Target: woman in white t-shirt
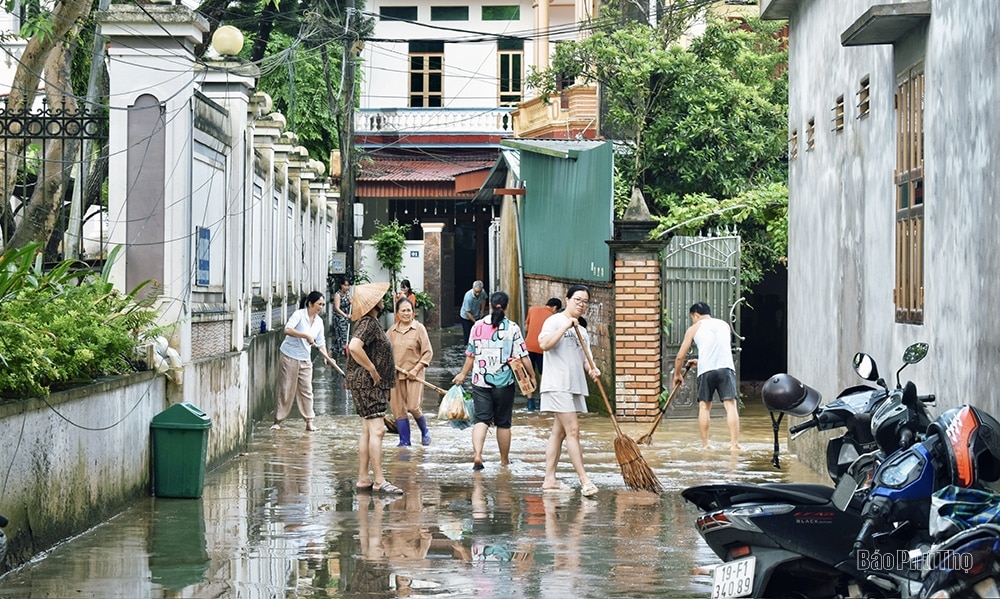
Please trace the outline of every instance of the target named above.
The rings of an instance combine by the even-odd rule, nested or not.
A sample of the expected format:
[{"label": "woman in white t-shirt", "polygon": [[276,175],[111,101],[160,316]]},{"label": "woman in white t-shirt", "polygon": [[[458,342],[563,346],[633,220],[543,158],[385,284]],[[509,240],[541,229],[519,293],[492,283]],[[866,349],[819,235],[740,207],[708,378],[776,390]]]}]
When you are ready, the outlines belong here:
[{"label": "woman in white t-shirt", "polygon": [[[554,413],[553,427],[546,446],[546,471],[542,488],[543,492],[563,492],[571,489],[556,479],[555,474],[564,439],[572,465],[579,478],[581,493],[587,497],[595,495],[598,489],[590,480],[584,468],[579,436],[579,424],[578,413],[587,413],[586,400],[588,389],[586,375],[596,379],[601,375],[596,367],[591,369],[577,335],[577,325],[581,316],[586,312],[589,301],[589,289],[583,285],[573,285],[568,290],[565,310],[546,319],[538,336],[539,345],[543,351],[543,366],[540,387],[540,411]],[[586,343],[590,343],[586,330],[581,328],[580,333]]]},{"label": "woman in white t-shirt", "polygon": [[316,348],[326,364],[332,364],[333,360],[327,352],[324,341],[324,321],[319,315],[325,306],[325,299],[322,293],[313,291],[301,300],[299,309],[292,313],[284,328],[285,337],[280,347],[280,378],[274,422],[271,429],[279,429],[281,424],[290,414],[293,401],[297,403],[299,411],[305,422],[305,431],[315,431],[313,403],[312,376],[313,371],[311,349]]}]

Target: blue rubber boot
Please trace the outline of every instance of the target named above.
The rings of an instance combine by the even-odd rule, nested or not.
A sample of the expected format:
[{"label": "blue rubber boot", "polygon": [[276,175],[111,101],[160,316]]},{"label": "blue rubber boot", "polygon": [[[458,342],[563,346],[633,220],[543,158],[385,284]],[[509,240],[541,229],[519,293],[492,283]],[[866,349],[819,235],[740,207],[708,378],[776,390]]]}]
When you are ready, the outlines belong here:
[{"label": "blue rubber boot", "polygon": [[422,445],[427,446],[431,444],[431,438],[426,421],[426,417],[423,415],[416,420],[421,432],[421,441]]},{"label": "blue rubber boot", "polygon": [[411,445],[411,441],[410,424],[408,416],[401,419],[397,419],[396,423],[399,436],[399,442],[398,446],[402,447]]},{"label": "blue rubber boot", "polygon": [[534,397],[530,397],[528,398],[527,399],[527,410],[530,411],[537,411],[536,403]]}]

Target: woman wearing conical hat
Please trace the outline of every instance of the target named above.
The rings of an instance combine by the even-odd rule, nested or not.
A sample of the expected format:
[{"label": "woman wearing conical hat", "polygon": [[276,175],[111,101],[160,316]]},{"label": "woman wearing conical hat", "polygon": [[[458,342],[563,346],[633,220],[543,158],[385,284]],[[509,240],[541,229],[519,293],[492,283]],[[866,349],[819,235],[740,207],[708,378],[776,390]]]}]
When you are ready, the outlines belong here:
[{"label": "woman wearing conical hat", "polygon": [[382,467],[382,441],[386,431],[383,417],[389,404],[390,393],[396,382],[396,375],[392,348],[389,340],[378,321],[378,316],[384,307],[383,298],[389,287],[389,283],[369,283],[355,286],[351,318],[355,322],[348,348],[348,357],[345,376],[345,383],[352,396],[357,413],[362,419],[362,427],[358,445],[359,457],[359,472],[356,486],[359,491],[374,491],[385,494],[403,494],[402,490],[385,479]]}]

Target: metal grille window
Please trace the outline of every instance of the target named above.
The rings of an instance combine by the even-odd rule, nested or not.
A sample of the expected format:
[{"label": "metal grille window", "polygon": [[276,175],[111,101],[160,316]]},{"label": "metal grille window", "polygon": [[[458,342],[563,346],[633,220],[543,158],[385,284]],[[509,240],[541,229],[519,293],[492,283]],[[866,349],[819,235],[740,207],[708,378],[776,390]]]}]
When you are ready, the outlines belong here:
[{"label": "metal grille window", "polygon": [[861,79],[858,94],[858,117],[859,119],[868,115],[870,111],[870,77],[867,75]]},{"label": "metal grille window", "polygon": [[833,113],[833,131],[840,133],[844,130],[845,122],[845,109],[844,96],[840,95],[837,99],[832,111]]},{"label": "metal grille window", "polygon": [[409,52],[410,66],[409,107],[443,107],[443,65],[444,61],[443,42],[423,43],[411,43]]},{"label": "metal grille window", "polygon": [[523,93],[523,40],[501,40],[498,44],[499,106],[516,106],[521,102]]},{"label": "metal grille window", "polygon": [[924,96],[924,77],[923,64],[919,64],[898,76],[895,101],[897,140],[897,165],[894,176],[896,189],[895,263],[896,273],[894,296],[897,322],[923,324],[923,295],[924,167],[923,139],[924,135],[923,106]]}]

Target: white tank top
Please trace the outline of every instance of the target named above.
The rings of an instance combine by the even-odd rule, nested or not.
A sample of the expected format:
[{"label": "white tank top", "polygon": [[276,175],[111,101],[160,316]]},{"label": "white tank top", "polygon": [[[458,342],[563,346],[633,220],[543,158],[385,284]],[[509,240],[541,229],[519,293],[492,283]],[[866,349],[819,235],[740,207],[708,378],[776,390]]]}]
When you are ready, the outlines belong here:
[{"label": "white tank top", "polygon": [[709,317],[701,320],[697,331],[693,337],[698,350],[698,375],[714,370],[726,368],[735,370],[730,343],[730,328],[727,322],[713,317]]}]

